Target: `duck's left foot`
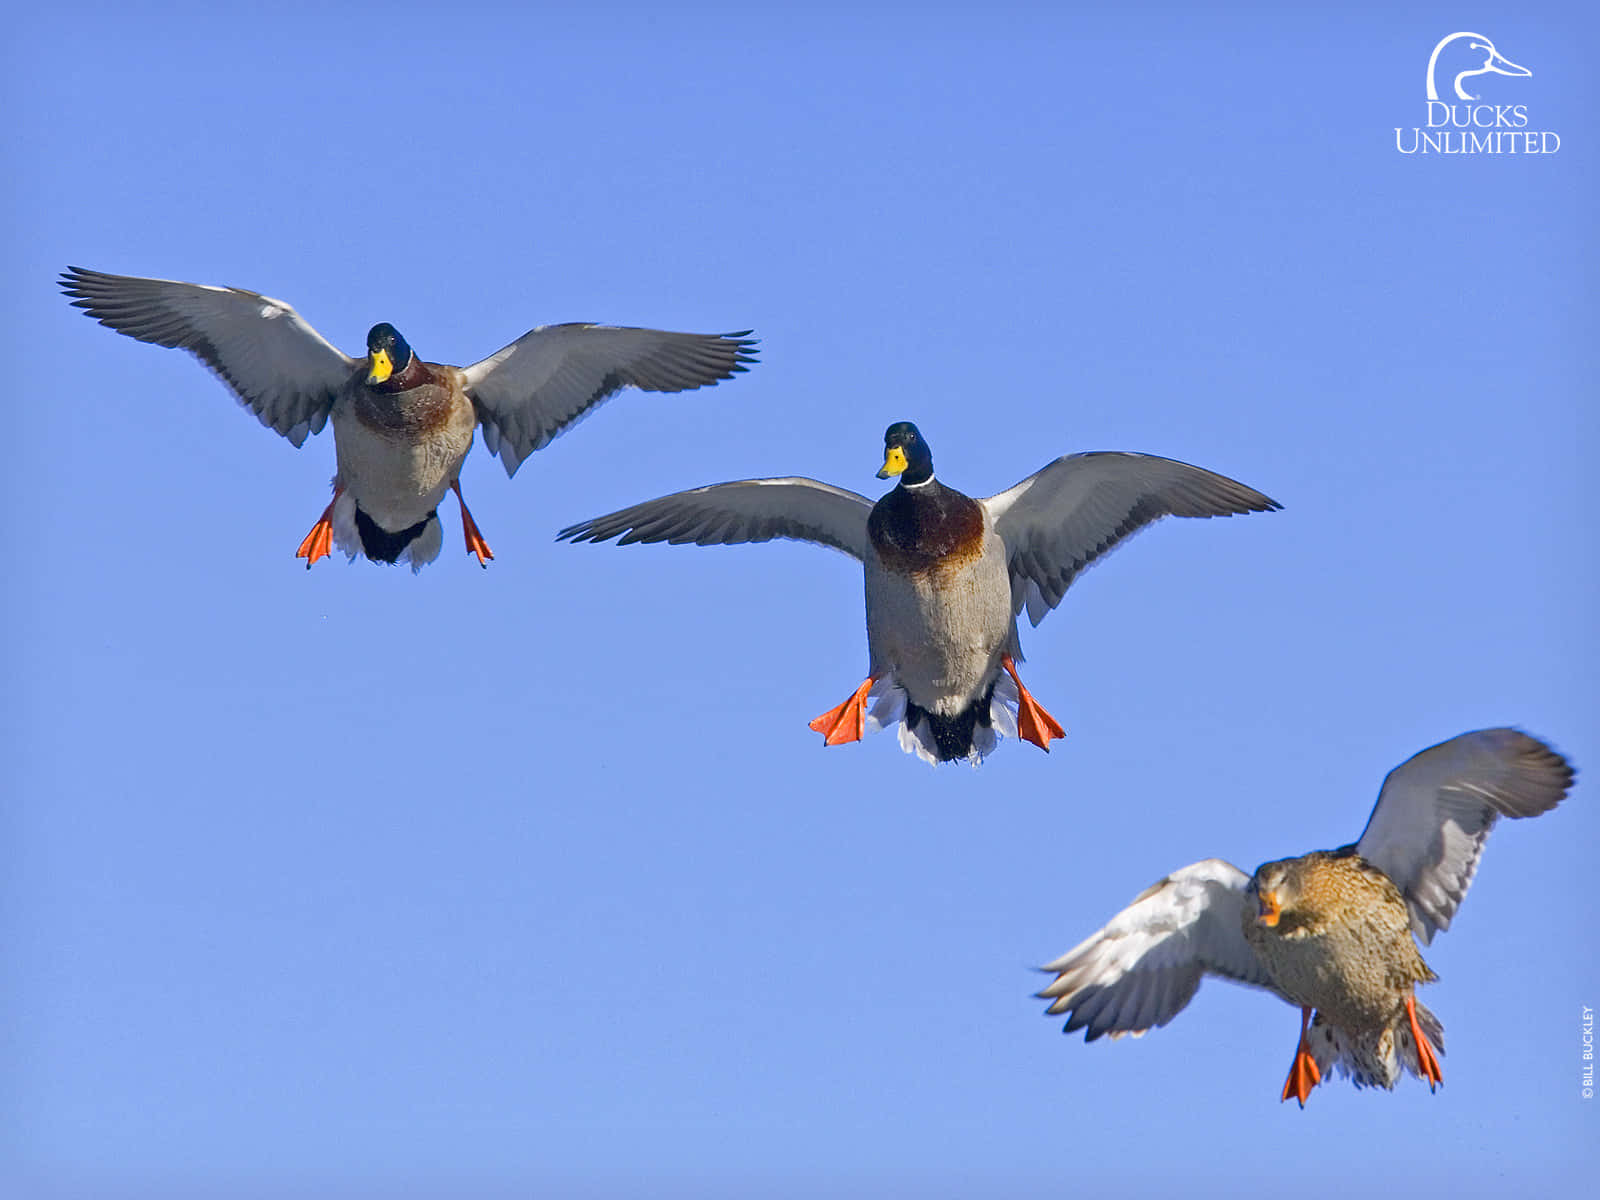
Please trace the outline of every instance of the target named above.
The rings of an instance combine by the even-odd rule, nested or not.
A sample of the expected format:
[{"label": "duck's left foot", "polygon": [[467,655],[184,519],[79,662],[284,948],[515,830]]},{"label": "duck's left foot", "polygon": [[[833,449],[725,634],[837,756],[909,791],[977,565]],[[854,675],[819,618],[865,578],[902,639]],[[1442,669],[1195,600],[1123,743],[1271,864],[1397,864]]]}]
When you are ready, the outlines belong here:
[{"label": "duck's left foot", "polygon": [[1017,730],[1019,737],[1034,744],[1048,753],[1049,741],[1065,737],[1065,731],[1059,724],[1032,696],[1021,682],[1013,660],[1009,654],[1003,657],[1002,665],[1014,681],[1018,690]]},{"label": "duck's left foot", "polygon": [[876,680],[869,676],[845,702],[809,722],[809,728],[825,735],[825,745],[831,746],[859,740],[863,737],[866,712],[866,698]]},{"label": "duck's left foot", "polygon": [[1408,995],[1405,1004],[1420,1072],[1427,1081],[1431,1092],[1442,1083],[1442,1067],[1433,1048],[1422,1032],[1416,1015],[1414,995]]},{"label": "duck's left foot", "polygon": [[334,497],[319,519],[297,548],[295,557],[307,559],[306,565],[308,570],[321,558],[331,556],[333,533],[332,519],[334,508],[342,489],[335,489]]},{"label": "duck's left foot", "polygon": [[1281,1095],[1281,1100],[1286,1101],[1292,1097],[1296,1098],[1302,1109],[1312,1089],[1321,1082],[1320,1070],[1310,1053],[1307,1043],[1306,1032],[1313,1010],[1308,1007],[1302,1007],[1302,1028],[1296,1054]]},{"label": "duck's left foot", "polygon": [[457,496],[460,506],[463,529],[467,551],[477,557],[481,567],[487,568],[487,561],[494,558],[493,553],[482,536],[465,503],[460,490],[458,480],[453,480],[451,486]]}]

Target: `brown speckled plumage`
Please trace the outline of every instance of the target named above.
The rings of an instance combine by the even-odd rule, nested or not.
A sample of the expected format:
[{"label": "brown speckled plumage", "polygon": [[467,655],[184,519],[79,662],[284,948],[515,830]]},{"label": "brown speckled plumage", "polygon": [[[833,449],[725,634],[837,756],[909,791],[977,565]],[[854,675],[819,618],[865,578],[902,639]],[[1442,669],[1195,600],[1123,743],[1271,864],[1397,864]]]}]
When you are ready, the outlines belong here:
[{"label": "brown speckled plumage", "polygon": [[1411,934],[1409,913],[1402,895],[1385,874],[1353,853],[1319,851],[1261,866],[1251,882],[1254,890],[1270,889],[1280,898],[1281,912],[1275,924],[1266,924],[1246,904],[1243,923],[1244,937],[1269,969],[1279,989],[1292,1002],[1317,1009],[1337,1025],[1351,1030],[1392,1021],[1403,1009],[1404,997],[1414,984],[1434,981]]},{"label": "brown speckled plumage", "polygon": [[1576,773],[1559,753],[1519,730],[1499,728],[1466,733],[1415,755],[1389,773],[1362,837],[1354,845],[1264,863],[1250,876],[1220,859],[1207,859],[1174,872],[1146,891],[1102,929],[1045,968],[1058,976],[1042,993],[1052,1014],[1068,1014],[1067,1032],[1084,1027],[1087,1039],[1142,1032],[1170,1021],[1188,1002],[1207,973],[1271,990],[1302,1009],[1303,1035],[1282,1097],[1303,1100],[1335,1068],[1359,1085],[1392,1088],[1407,1071],[1435,1085],[1442,1080],[1443,1029],[1437,1018],[1413,997],[1415,986],[1436,980],[1416,943],[1449,926],[1476,870],[1487,835],[1499,817],[1526,818],[1548,812],[1568,793]]},{"label": "brown speckled plumage", "polygon": [[427,363],[413,357],[406,367],[381,384],[368,385],[364,368],[355,374],[348,389],[352,415],[374,431],[417,439],[439,434],[464,413],[470,421],[473,410],[458,369],[443,364]]},{"label": "brown speckled plumage", "polygon": [[[1422,1075],[1411,1042],[1406,1004],[1415,986],[1438,978],[1426,964],[1411,933],[1409,908],[1390,877],[1350,849],[1317,852],[1261,865],[1252,878],[1241,915],[1244,938],[1266,967],[1278,991],[1293,1003],[1316,1011],[1318,1022],[1311,1037],[1312,1054],[1323,1072],[1341,1058],[1341,1042],[1360,1069],[1352,1073],[1359,1083],[1393,1087],[1401,1068]],[[1275,920],[1263,919],[1257,897],[1270,896],[1276,905]],[[1434,1050],[1442,1053],[1442,1043],[1435,1039]]]}]

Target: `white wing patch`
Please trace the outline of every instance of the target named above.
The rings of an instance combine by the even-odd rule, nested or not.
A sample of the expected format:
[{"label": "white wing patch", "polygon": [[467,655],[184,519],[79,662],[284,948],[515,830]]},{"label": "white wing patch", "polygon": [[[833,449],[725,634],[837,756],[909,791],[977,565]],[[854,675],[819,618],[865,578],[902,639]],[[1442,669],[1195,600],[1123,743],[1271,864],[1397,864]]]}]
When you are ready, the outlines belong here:
[{"label": "white wing patch", "polygon": [[1208,859],[1182,868],[1149,887],[1103,928],[1043,969],[1057,974],[1057,979],[1037,994],[1052,1001],[1046,1013],[1068,1016],[1065,1032],[1086,1029],[1085,1040],[1143,1031],[1166,1024],[1189,1003],[1206,973],[1273,990],[1270,978],[1242,935],[1242,918],[1247,875],[1222,859]]}]

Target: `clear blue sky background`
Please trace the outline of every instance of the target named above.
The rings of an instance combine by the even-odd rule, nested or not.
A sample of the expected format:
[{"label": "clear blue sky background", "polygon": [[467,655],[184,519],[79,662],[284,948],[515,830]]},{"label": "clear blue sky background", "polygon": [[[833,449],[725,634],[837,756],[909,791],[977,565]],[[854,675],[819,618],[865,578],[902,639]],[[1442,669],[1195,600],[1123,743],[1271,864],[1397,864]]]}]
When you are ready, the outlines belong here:
[{"label": "clear blue sky background", "polygon": [[[1594,937],[1596,714],[1596,12],[1591,4],[1192,6],[308,5],[78,4],[13,13],[2,65],[13,217],[1,292],[14,452],[3,482],[12,567],[6,596],[1,1191],[32,1197],[987,1195],[1044,1192],[1219,1195],[1266,1184],[1324,1198],[1376,1177],[1466,1196],[1592,1184],[1597,1102],[1579,1099],[1579,1006],[1600,1004]],[[1050,754],[1006,743],[981,770],[927,768],[884,736],[826,751],[805,721],[846,696],[866,668],[859,567],[800,543],[721,549],[555,545],[558,526],[671,490],[732,478],[800,472],[876,495],[884,426],[917,420],[948,483],[983,496],[1076,449],[1148,450],[1223,471],[1281,500],[1279,515],[1157,525],[1090,572],[1025,644],[1027,683],[1069,731]],[[1298,1029],[1296,1011],[1266,995],[1211,981],[1174,1024],[1141,1040],[1086,1046],[1041,1015],[1036,973],[1166,871],[1209,855],[1255,863],[1354,838],[1389,767],[1456,732],[1508,722],[1549,739],[1589,773],[1556,813],[1497,830],[1459,922],[1427,954],[1442,980],[1424,994],[1448,1029],[1443,1090],[1319,1088],[1305,1113],[1276,1101]],[[52,278],[66,264],[250,287],[287,300],[346,351],[388,320],[428,359],[470,363],[539,323],[586,319],[705,331],[756,328],[764,361],[732,384],[681,396],[622,395],[507,478],[479,446],[462,486],[498,559],[483,572],[464,555],[449,500],[444,555],[422,574],[334,560],[306,573],[291,552],[325,505],[334,449],[326,433],[297,452],[254,422],[191,358],[114,336],[67,307]],[[1481,91],[1563,138],[1552,157],[1404,157],[1392,130],[1424,122],[1423,65],[1436,40],[1479,29],[1532,78],[1483,77]]]}]

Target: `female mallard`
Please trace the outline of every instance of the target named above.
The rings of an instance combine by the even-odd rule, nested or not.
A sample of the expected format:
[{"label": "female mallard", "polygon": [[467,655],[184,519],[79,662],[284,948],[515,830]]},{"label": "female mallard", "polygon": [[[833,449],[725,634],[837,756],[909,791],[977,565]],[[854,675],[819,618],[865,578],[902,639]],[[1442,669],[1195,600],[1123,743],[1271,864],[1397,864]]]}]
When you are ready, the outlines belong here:
[{"label": "female mallard", "polygon": [[1219,858],[1191,864],[1156,883],[1094,935],[1043,969],[1059,974],[1039,995],[1052,1000],[1048,1013],[1069,1015],[1065,1031],[1087,1028],[1086,1039],[1142,1032],[1165,1024],[1187,1005],[1207,972],[1270,990],[1302,1009],[1301,1035],[1281,1099],[1295,1097],[1303,1107],[1312,1087],[1335,1065],[1357,1085],[1392,1088],[1405,1070],[1435,1086],[1441,1082],[1442,1024],[1414,998],[1414,986],[1437,978],[1422,959],[1413,935],[1428,944],[1437,930],[1448,929],[1475,873],[1484,844],[1497,817],[1524,818],[1543,814],[1564,799],[1576,773],[1550,746],[1513,729],[1499,728],[1467,733],[1425,750],[1390,772],[1361,838],[1353,845],[1263,864],[1251,877]]},{"label": "female mallard", "polygon": [[365,359],[352,359],[327,342],[289,304],[242,289],[124,276],[69,267],[60,284],[75,305],[117,332],[150,343],[189,350],[268,426],[298,446],[332,419],[336,450],[334,498],[295,553],[311,566],[335,544],[353,558],[359,548],[370,560],[392,563],[406,557],[415,571],[436,557],[443,538],[435,510],[448,487],[459,500],[467,550],[484,566],[493,555],[460,496],[459,473],[479,424],[490,453],[499,455],[509,477],[525,459],[625,385],[652,391],[681,391],[714,384],[755,362],[747,334],[705,335],[578,323],[537,327],[493,355],[465,368],[420,361],[394,326],[383,322],[369,331]]},{"label": "female mallard", "polygon": [[1137,453],[1095,452],[1062,457],[1001,494],[977,501],[938,482],[927,442],[909,421],[888,428],[882,478],[899,477],[898,485],[875,504],[859,494],[805,478],[756,479],[715,485],[669,495],[570,526],[557,536],[574,540],[727,544],[793,538],[838,548],[864,561],[869,675],[845,702],[809,723],[830,746],[860,739],[868,728],[867,700],[873,729],[901,721],[901,746],[928,761],[981,760],[996,744],[997,735],[1018,736],[1044,749],[1065,732],[1022,685],[1014,664],[1022,659],[1015,617],[1025,606],[1034,625],[1058,604],[1077,574],[1130,534],[1162,516],[1204,517],[1278,509],[1277,502],[1233,480],[1172,460]]}]

